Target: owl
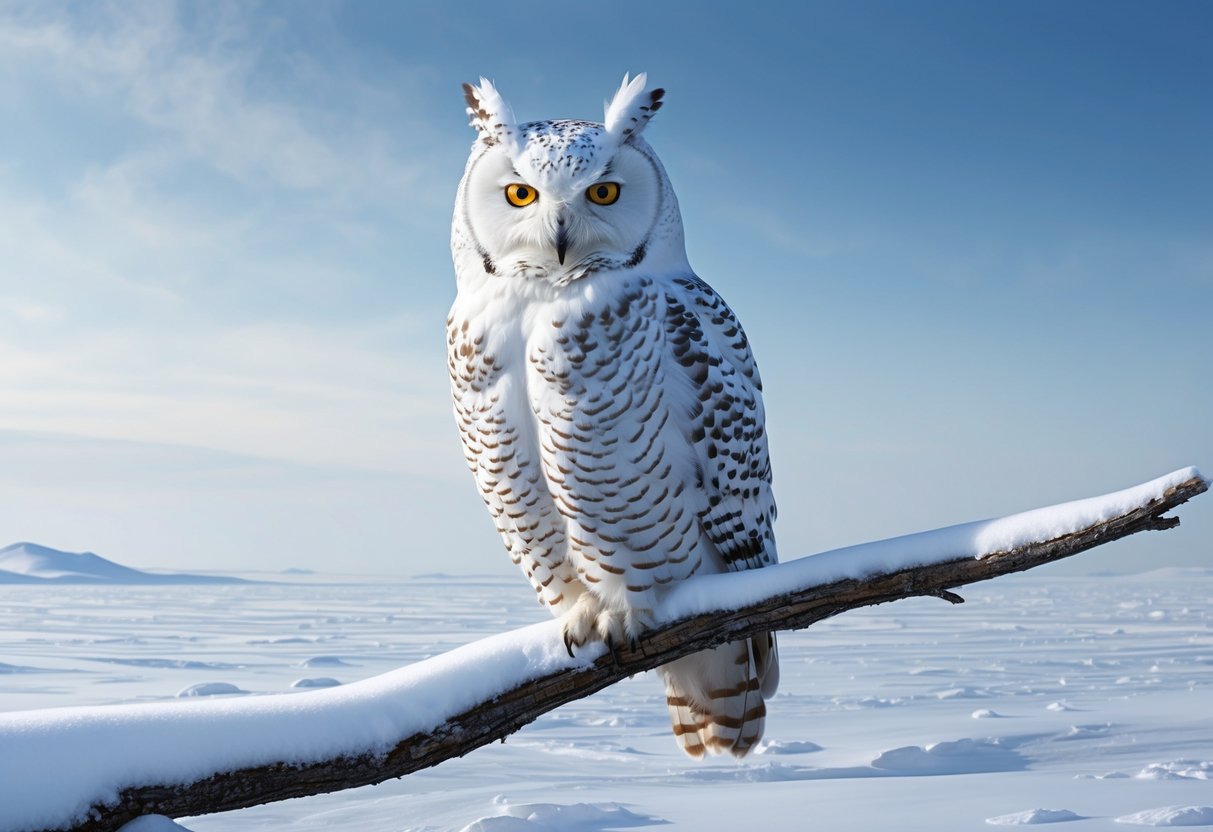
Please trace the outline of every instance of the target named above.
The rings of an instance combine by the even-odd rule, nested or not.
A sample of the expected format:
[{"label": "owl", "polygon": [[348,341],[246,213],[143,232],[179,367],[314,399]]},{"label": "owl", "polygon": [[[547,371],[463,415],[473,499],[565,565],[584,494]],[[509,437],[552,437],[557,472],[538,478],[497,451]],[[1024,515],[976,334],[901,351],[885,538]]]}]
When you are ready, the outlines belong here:
[{"label": "owl", "polygon": [[[688,265],[679,205],[662,163],[641,134],[662,103],[663,89],[647,90],[645,74],[624,81],[605,109],[604,121],[550,120],[519,123],[489,80],[464,87],[471,123],[478,133],[457,192],[451,242],[458,291],[447,322],[448,362],[456,419],[467,463],[511,558],[529,579],[541,604],[559,617],[568,649],[601,639],[609,646],[635,642],[653,622],[664,592],[694,575],[756,568],[777,562],[774,503],[760,379],[747,337],[731,309]],[[727,752],[743,757],[762,736],[765,704],[778,685],[778,663],[774,634],[764,634],[679,659],[661,668],[676,741],[690,756]]]}]

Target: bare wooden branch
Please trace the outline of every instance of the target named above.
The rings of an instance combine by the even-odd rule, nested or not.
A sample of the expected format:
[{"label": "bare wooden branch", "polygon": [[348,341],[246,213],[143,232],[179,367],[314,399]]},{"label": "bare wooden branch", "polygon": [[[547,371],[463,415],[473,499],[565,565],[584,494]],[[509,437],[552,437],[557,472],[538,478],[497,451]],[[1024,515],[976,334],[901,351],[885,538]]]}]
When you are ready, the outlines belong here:
[{"label": "bare wooden branch", "polygon": [[914,596],[935,596],[956,604],[963,601],[951,588],[1025,570],[1058,560],[1141,531],[1174,528],[1180,521],[1162,515],[1208,489],[1205,481],[1196,476],[1168,490],[1162,498],[1079,532],[975,559],[971,556],[773,595],[740,610],[699,615],[670,623],[650,632],[637,649],[623,649],[586,668],[555,673],[510,690],[451,719],[437,731],[409,736],[384,756],[368,754],[294,766],[281,763],[220,773],[195,783],[133,787],[122,792],[117,804],[94,807],[91,818],[71,828],[79,832],[112,830],[143,814],[159,814],[176,817],[217,812],[377,783],[423,769],[505,737],[558,706],[589,695],[627,677],[703,649],[751,635],[776,630],[799,629],[845,611]]}]

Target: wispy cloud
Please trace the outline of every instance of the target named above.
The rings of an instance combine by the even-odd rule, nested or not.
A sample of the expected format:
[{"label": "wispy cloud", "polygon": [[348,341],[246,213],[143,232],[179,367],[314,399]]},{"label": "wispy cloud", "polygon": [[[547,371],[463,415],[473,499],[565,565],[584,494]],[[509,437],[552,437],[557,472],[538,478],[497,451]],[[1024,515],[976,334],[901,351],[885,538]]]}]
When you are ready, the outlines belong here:
[{"label": "wispy cloud", "polygon": [[62,311],[53,307],[37,301],[28,300],[20,297],[0,297],[0,317],[11,316],[23,322],[41,322],[58,320],[62,318]]},{"label": "wispy cloud", "polygon": [[[13,324],[0,330],[0,428],[212,448],[308,464],[338,464],[366,470],[424,470],[433,432],[449,430],[439,342],[412,338],[422,321],[383,297],[396,273],[369,266],[362,248],[382,244],[390,233],[444,226],[437,184],[426,190],[428,131],[421,119],[403,131],[395,120],[407,115],[408,79],[402,67],[392,106],[384,88],[339,60],[326,63],[274,40],[278,21],[240,5],[212,4],[183,8],[165,3],[12,6],[0,13],[0,69],[29,87],[50,88],[63,100],[55,126],[27,120],[28,129],[51,131],[65,121],[96,141],[70,142],[52,158],[53,176],[35,153],[0,163],[0,316]],[[4,103],[18,115],[31,105],[16,95]],[[423,327],[438,333],[440,308]]]},{"label": "wispy cloud", "polygon": [[[372,88],[347,76],[337,77],[303,53],[291,53],[289,67],[267,68],[263,40],[272,41],[275,20],[237,12],[240,6],[209,4],[193,7],[188,28],[176,4],[161,2],[134,4],[90,4],[87,14],[73,14],[37,3],[0,17],[0,59],[12,69],[48,77],[97,105],[113,108],[156,134],[147,141],[206,164],[244,184],[268,185],[323,194],[330,198],[391,203],[427,169],[423,159],[402,156],[400,136],[362,116],[384,100]],[[333,110],[331,90],[315,90],[315,85],[338,86],[345,92],[340,110]],[[409,139],[424,139],[421,122],[410,131]],[[425,147],[420,140],[409,151]]]},{"label": "wispy cloud", "polygon": [[41,430],[73,435],[211,448],[286,461],[371,470],[428,473],[433,467],[434,448],[454,447],[439,350],[435,348],[432,361],[410,363],[393,336],[356,327],[287,326],[266,324],[212,332],[170,333],[153,329],[88,330],[79,336],[31,348],[0,337],[0,386],[4,398],[0,429]]}]

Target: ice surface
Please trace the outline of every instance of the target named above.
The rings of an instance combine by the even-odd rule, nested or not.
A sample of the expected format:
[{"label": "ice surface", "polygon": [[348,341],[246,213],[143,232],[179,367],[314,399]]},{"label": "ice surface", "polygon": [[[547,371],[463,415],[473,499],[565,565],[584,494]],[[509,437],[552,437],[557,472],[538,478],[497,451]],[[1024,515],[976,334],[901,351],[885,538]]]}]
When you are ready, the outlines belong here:
[{"label": "ice surface", "polygon": [[43,668],[23,666],[13,665],[0,662],[0,674],[36,673],[47,672],[49,671]]}]

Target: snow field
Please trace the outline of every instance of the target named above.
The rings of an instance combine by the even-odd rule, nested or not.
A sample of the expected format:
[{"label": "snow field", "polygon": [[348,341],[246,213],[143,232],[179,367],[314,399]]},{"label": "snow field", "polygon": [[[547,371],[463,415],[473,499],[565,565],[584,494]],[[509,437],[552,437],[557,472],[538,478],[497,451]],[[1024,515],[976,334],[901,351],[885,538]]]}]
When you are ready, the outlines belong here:
[{"label": "snow field", "polygon": [[[0,829],[57,825],[128,784],[193,780],[219,770],[282,760],[300,762],[389,747],[400,738],[435,725],[493,693],[596,656],[567,657],[552,620],[515,630],[513,599],[528,597],[509,582],[431,577],[392,587],[384,582],[323,587],[319,581],[293,586],[86,587],[26,585],[0,589],[12,602],[6,650],[30,662],[1,663],[0,706],[9,692],[48,707],[59,692],[75,697],[76,708],[0,713]],[[493,770],[497,781],[550,782],[561,793],[582,769],[598,784],[615,782],[631,795],[643,795],[654,785],[696,790],[696,808],[740,787],[810,796],[824,789],[898,790],[881,782],[1037,774],[1058,760],[1117,759],[1175,736],[1208,738],[1207,726],[1163,724],[1205,712],[1191,704],[1209,683],[1209,657],[1189,651],[1209,647],[1208,591],[1181,604],[1163,603],[1145,587],[1209,588],[1207,572],[1154,575],[1141,587],[1106,578],[1075,585],[1060,611],[1047,584],[1041,597],[987,603],[941,619],[938,601],[904,600],[891,609],[854,613],[783,638],[784,684],[772,703],[767,741],[748,762],[670,760],[668,729],[655,686],[629,681],[544,717],[516,737],[509,758]],[[723,608],[785,589],[957,557],[972,557],[1077,530],[1139,505],[1198,472],[1188,468],[1116,494],[817,555],[775,569],[698,579],[673,589],[661,614],[668,618]],[[719,820],[718,815],[685,818],[686,804],[643,815],[610,800],[555,804],[538,791],[520,802],[502,791],[492,812],[465,824],[433,807],[437,828],[542,829],[557,824],[579,829]],[[1209,742],[1192,754],[1162,753],[1139,763],[1141,773],[1073,771],[1068,779],[1092,790],[1111,780],[1164,783],[1208,781]],[[1110,812],[1022,807],[984,817],[991,824],[1102,822]],[[1119,813],[1115,822],[1157,825],[1204,823],[1206,805],[1169,804]],[[259,608],[268,602],[289,622],[314,602],[319,612],[343,597],[360,615],[297,620],[289,633]],[[169,705],[146,689],[184,671],[210,676],[182,681],[169,696],[193,701]],[[350,652],[347,632],[368,623],[385,625],[380,640]],[[425,653],[401,662],[399,632],[430,638]],[[843,654],[859,666],[830,667],[830,633],[852,640]],[[386,785],[303,802],[363,806],[355,795],[391,789]],[[98,665],[120,668],[107,691],[89,690]],[[486,637],[442,643],[469,621],[477,622]],[[276,676],[286,655],[294,678],[266,689],[264,671]],[[123,685],[141,692],[125,700],[153,700],[98,709],[80,703],[122,701]],[[456,761],[401,781],[423,787],[438,771],[460,768]],[[1090,602],[1082,592],[1105,583],[1115,603]],[[323,668],[334,676],[299,679],[298,668]],[[575,714],[605,700],[599,716],[579,722]],[[496,747],[470,755],[471,765],[494,760]],[[279,807],[261,807],[228,817],[265,817]],[[872,796],[859,796],[828,807],[869,805]],[[1147,697],[1159,710],[1147,716],[1135,708]],[[1031,579],[1001,579],[1000,586],[1031,586]],[[797,729],[777,734],[781,712]],[[790,806],[775,821],[804,818]],[[927,810],[931,830],[947,819]],[[1089,631],[1087,619],[1101,619],[1104,629]],[[1081,659],[1071,654],[1080,633]],[[83,606],[63,605],[75,593]],[[230,635],[251,630],[239,644]]]},{"label": "snow field", "polygon": [[[780,638],[785,680],[771,704],[766,740],[746,761],[685,759],[674,747],[658,681],[647,674],[550,713],[508,740],[408,777],[372,787],[178,822],[194,832],[243,832],[268,828],[368,830],[500,830],[714,829],[745,824],[756,804],[769,830],[849,829],[959,830],[1034,823],[1069,812],[1075,819],[1050,821],[1075,830],[1114,830],[1192,822],[1209,809],[1213,732],[1208,716],[1213,682],[1213,572],[1189,570],[1123,578],[1010,577],[968,588],[960,608],[934,599],[916,599],[847,614]],[[0,705],[4,710],[123,701],[167,702],[191,686],[230,685],[249,694],[201,698],[239,702],[289,690],[310,658],[337,657],[323,672],[344,685],[543,617],[517,578],[434,579],[414,581],[221,587],[0,589],[0,659],[30,671],[0,675]]]}]

